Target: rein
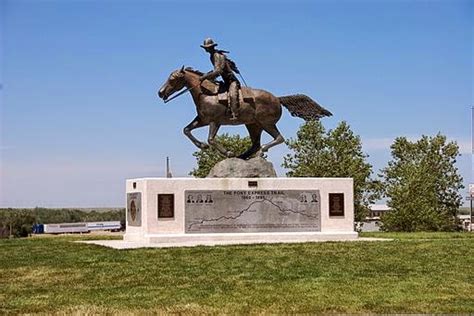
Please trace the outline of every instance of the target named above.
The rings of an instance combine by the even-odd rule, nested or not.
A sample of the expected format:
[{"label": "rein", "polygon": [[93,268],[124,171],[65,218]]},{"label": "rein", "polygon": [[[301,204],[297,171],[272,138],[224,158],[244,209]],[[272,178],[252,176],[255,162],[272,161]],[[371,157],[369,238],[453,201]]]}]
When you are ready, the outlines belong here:
[{"label": "rein", "polygon": [[187,92],[199,86],[201,84],[197,84],[199,85],[196,85],[192,87],[186,88],[186,89],[182,91],[170,98],[164,101],[164,103],[167,103]]}]

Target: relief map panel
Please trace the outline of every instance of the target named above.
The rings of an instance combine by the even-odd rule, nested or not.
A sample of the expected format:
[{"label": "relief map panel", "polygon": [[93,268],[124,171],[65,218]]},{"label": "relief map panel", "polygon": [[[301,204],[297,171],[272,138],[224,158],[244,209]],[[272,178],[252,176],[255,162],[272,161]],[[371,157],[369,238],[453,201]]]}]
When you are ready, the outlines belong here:
[{"label": "relief map panel", "polygon": [[185,233],[217,233],[276,232],[321,231],[321,217],[320,194],[319,190],[185,190]]}]

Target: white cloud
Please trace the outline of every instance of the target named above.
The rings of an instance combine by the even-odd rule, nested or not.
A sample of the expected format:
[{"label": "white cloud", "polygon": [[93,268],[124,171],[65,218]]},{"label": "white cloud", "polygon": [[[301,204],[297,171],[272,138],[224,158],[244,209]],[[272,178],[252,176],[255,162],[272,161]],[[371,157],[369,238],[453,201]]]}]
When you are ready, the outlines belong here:
[{"label": "white cloud", "polygon": [[[460,139],[462,140],[457,140],[457,142],[459,146],[459,150],[461,154],[471,154],[471,141],[469,140],[464,140]],[[454,138],[453,140],[455,140]]]},{"label": "white cloud", "polygon": [[363,139],[362,143],[365,150],[388,150],[393,142],[395,138],[370,138],[368,139]]}]

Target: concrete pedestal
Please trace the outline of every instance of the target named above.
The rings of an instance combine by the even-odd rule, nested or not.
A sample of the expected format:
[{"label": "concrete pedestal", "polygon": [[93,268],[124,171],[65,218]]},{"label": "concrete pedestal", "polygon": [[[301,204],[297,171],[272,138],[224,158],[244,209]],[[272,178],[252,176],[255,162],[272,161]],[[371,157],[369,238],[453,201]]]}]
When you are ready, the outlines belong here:
[{"label": "concrete pedestal", "polygon": [[184,246],[259,243],[299,242],[358,239],[354,227],[353,179],[349,178],[208,178],[204,179],[186,178],[143,178],[126,180],[127,202],[127,223],[124,241],[132,248],[143,246]]}]

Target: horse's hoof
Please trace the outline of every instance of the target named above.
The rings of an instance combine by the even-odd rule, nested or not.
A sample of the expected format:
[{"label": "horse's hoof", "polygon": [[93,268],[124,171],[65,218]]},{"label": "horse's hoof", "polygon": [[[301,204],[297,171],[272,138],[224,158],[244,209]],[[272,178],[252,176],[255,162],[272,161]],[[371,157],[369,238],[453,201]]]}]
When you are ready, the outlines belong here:
[{"label": "horse's hoof", "polygon": [[200,149],[204,150],[209,148],[210,146],[206,143],[201,143],[199,147]]},{"label": "horse's hoof", "polygon": [[231,151],[227,151],[226,155],[228,159],[229,158],[235,157],[235,154]]}]

